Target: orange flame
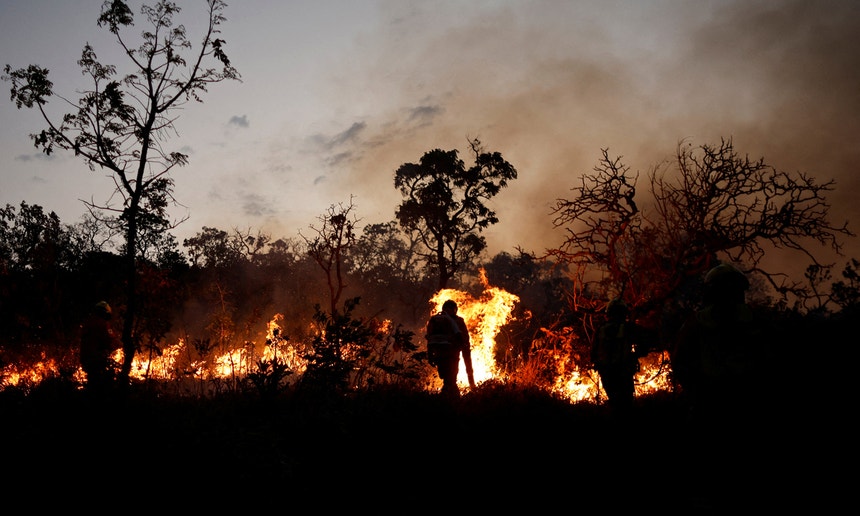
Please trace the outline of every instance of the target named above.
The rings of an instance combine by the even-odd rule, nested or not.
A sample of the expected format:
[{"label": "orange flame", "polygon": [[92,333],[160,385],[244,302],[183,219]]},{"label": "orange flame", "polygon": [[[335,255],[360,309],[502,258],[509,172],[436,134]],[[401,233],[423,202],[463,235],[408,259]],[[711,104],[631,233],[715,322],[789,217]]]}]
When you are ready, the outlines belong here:
[{"label": "orange flame", "polygon": [[[201,356],[181,338],[174,344],[166,347],[157,355],[148,358],[139,354],[134,357],[130,376],[137,380],[153,379],[161,381],[242,378],[252,371],[258,360],[279,360],[300,377],[308,365],[301,354],[303,348],[301,344],[290,343],[280,330],[285,316],[277,312],[268,323],[264,345],[249,342],[243,347],[212,356]],[[443,302],[449,298],[458,304],[458,313],[466,321],[471,340],[473,368],[476,384],[499,378],[503,374],[495,363],[494,354],[495,341],[503,326],[512,320],[512,314],[519,297],[500,288],[490,286],[483,269],[481,279],[484,289],[478,298],[460,290],[444,289],[436,293],[429,302],[432,312],[440,310]],[[560,349],[548,358],[555,370],[556,381],[550,390],[572,401],[606,399],[597,372],[564,369],[570,363],[569,350]],[[635,375],[637,396],[671,389],[669,358],[667,352],[654,352],[640,359],[640,371]],[[39,384],[46,378],[60,375],[56,361],[43,356],[42,360],[27,368],[11,365],[0,371],[0,389],[11,386],[29,386]],[[462,358],[457,382],[463,388],[469,388]],[[123,350],[118,350],[111,356],[117,368],[123,359]],[[79,367],[73,374],[74,380],[84,383],[86,375]],[[439,388],[441,383],[435,376],[429,386]],[[391,321],[379,321],[381,328],[391,326]]]},{"label": "orange flame", "polygon": [[[430,302],[434,312],[441,310],[442,303],[449,298],[458,304],[458,314],[464,318],[470,333],[474,374],[476,383],[499,377],[501,373],[496,366],[493,354],[495,339],[502,327],[511,320],[511,314],[520,297],[499,288],[489,286],[485,271],[481,269],[481,279],[484,289],[479,299],[475,299],[466,292],[453,289],[443,289],[434,295]],[[558,377],[551,390],[574,402],[595,399],[607,399],[599,379],[599,375],[593,370],[581,371],[576,369],[565,371],[563,365],[567,358],[560,353],[554,357]],[[640,370],[635,376],[635,394],[638,396],[671,389],[669,358],[667,351],[651,353],[640,359]],[[464,363],[461,358],[458,381],[462,389],[468,386]]]},{"label": "orange flame", "polygon": [[21,368],[13,364],[0,372],[0,387],[12,387],[28,385],[37,385],[47,378],[59,375],[59,367],[54,359],[44,359],[26,368]]},{"label": "orange flame", "polygon": [[[453,289],[442,289],[433,296],[430,302],[434,312],[441,310],[441,305],[448,299],[454,300],[458,306],[458,314],[464,319],[469,330],[472,352],[471,352],[474,376],[476,384],[498,376],[499,372],[496,366],[493,354],[496,336],[504,325],[509,321],[515,304],[519,301],[519,297],[502,289],[489,286],[483,269],[481,269],[481,278],[485,288],[479,298],[475,299],[466,292]],[[457,382],[464,387],[469,386],[462,357]]]}]

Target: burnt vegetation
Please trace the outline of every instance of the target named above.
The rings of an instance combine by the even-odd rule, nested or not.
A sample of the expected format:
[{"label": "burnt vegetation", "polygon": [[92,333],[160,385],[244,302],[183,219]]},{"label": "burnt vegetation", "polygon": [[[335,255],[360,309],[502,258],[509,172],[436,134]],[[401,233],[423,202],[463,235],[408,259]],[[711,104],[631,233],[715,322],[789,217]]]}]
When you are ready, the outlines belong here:
[{"label": "burnt vegetation", "polygon": [[[134,314],[129,313],[125,252],[112,224],[88,214],[75,224],[64,224],[55,214],[25,203],[0,209],[0,295],[3,303],[0,356],[6,391],[12,389],[12,373],[51,359],[57,366],[44,372],[54,382],[80,387],[77,359],[79,325],[90,306],[108,299],[122,325],[131,324],[134,355],[145,363],[181,341],[185,344],[169,378],[145,369],[118,383],[164,394],[199,397],[225,393],[274,396],[295,388],[348,393],[394,386],[405,390],[426,391],[428,371],[421,333],[431,298],[443,283],[479,297],[485,282],[519,296],[512,316],[496,337],[494,357],[502,381],[550,390],[558,379],[559,356],[568,368],[589,371],[588,350],[608,299],[624,298],[636,320],[648,330],[651,351],[671,351],[680,321],[698,305],[702,274],[721,258],[744,266],[753,286],[747,297],[756,311],[779,331],[771,337],[779,369],[810,353],[816,342],[835,341],[856,314],[859,288],[857,259],[847,260],[842,269],[816,261],[809,241],[837,247],[842,237],[853,237],[844,226],[829,225],[825,193],[833,186],[804,176],[792,177],[735,155],[730,140],[698,149],[707,158],[697,162],[692,148],[679,155],[680,175],[654,169],[647,192],[636,192],[636,177],[606,153],[593,174],[585,174],[572,199],[559,199],[551,222],[566,233],[561,245],[540,255],[520,250],[464,260],[437,230],[441,243],[416,236],[416,222],[360,225],[354,201],[330,206],[304,236],[275,238],[258,230],[205,228],[179,245],[169,231],[140,241],[135,259]],[[767,243],[792,249],[812,260],[803,277],[787,279],[781,272],[768,270],[763,248]],[[230,375],[202,376],[199,368],[215,370],[215,358],[244,348],[254,363],[227,363]],[[27,392],[38,387],[22,377],[13,388]],[[461,230],[482,243],[481,229],[465,225]],[[267,358],[260,354],[263,343],[275,353]],[[445,196],[454,211],[462,202]],[[276,322],[275,333],[266,334],[269,323]],[[407,205],[416,194],[404,191]],[[443,219],[435,206],[431,219]],[[413,206],[413,221],[422,210]]]},{"label": "burnt vegetation", "polygon": [[[629,485],[643,496],[660,487],[655,480],[706,459],[731,467],[750,453],[789,467],[776,444],[790,438],[804,443],[840,417],[824,407],[843,393],[837,380],[832,391],[809,388],[805,360],[838,343],[857,314],[859,261],[850,258],[841,269],[812,260],[802,278],[782,281],[767,266],[762,244],[769,241],[814,257],[809,241],[833,245],[853,235],[843,226],[829,226],[824,187],[805,177],[788,182],[784,174],[748,174],[749,162],[734,155],[730,140],[698,151],[721,155],[719,171],[710,170],[714,159],[670,178],[655,168],[648,192],[636,192],[636,177],[609,155],[573,189],[573,199],[559,199],[552,223],[567,232],[562,244],[539,255],[522,251],[452,261],[450,285],[479,297],[486,281],[519,297],[511,318],[496,337],[494,353],[499,378],[483,382],[452,406],[428,390],[428,366],[421,333],[431,297],[438,291],[445,249],[415,237],[414,227],[391,222],[361,226],[353,202],[330,206],[304,236],[275,238],[258,230],[205,228],[179,245],[169,231],[141,241],[135,260],[133,339],[136,356],[144,360],[166,354],[180,339],[186,344],[169,377],[144,369],[119,382],[107,400],[88,398],[78,371],[79,325],[90,305],[109,299],[121,321],[128,318],[123,250],[112,225],[88,214],[72,225],[26,201],[0,210],[0,295],[4,307],[0,324],[1,397],[8,437],[23,445],[10,458],[26,465],[31,460],[72,460],[69,449],[47,458],[39,445],[52,439],[76,438],[96,463],[108,463],[110,454],[101,448],[112,427],[134,442],[160,442],[165,454],[186,454],[185,441],[200,446],[199,465],[226,468],[231,479],[303,482],[337,469],[376,460],[386,464],[386,473],[372,479],[402,488],[408,480],[394,472],[414,466],[401,451],[415,447],[443,456],[460,441],[452,427],[479,442],[474,456],[499,472],[510,463],[557,473],[560,464],[601,460],[600,448],[623,442],[629,468],[638,467],[642,443],[658,443],[651,481]],[[702,273],[721,258],[743,266],[752,282],[747,301],[768,325],[769,362],[760,374],[770,386],[756,418],[730,421],[728,434],[690,429],[682,392],[670,389],[639,398],[622,425],[597,399],[573,402],[553,390],[562,365],[589,371],[588,351],[607,300],[622,297],[650,336],[646,344],[652,351],[671,350],[680,320],[701,300]],[[705,489],[690,485],[674,504],[708,510],[739,497],[757,496],[754,479],[733,475],[730,486],[721,478]],[[226,364],[230,375],[200,374],[221,366],[213,359],[243,348],[254,362]],[[51,362],[37,381],[15,374]],[[597,446],[569,447],[568,431]],[[371,478],[350,476],[347,485],[366,487]],[[430,481],[430,472],[413,469],[412,481]],[[778,187],[754,185],[771,181],[791,187],[783,198]],[[690,443],[706,434],[721,445]],[[275,353],[261,356],[263,343]],[[793,454],[808,452],[795,443]]]},{"label": "burnt vegetation", "polygon": [[[363,225],[353,199],[330,206],[298,236],[275,236],[249,228],[204,228],[178,243],[168,216],[175,171],[188,157],[164,149],[174,120],[169,111],[200,96],[214,83],[239,78],[217,36],[224,3],[210,0],[204,45],[186,61],[179,55],[190,48],[181,25],[168,31],[180,9],[168,1],[142,11],[156,32],[144,32],[140,48],[127,47],[122,30],[134,24],[127,5],[118,0],[105,3],[99,22],[115,35],[137,71],[116,79],[116,68],[98,63],[93,48],[85,47],[80,64],[95,86],[59,124],[53,123],[46,99],[56,97],[46,69],[5,67],[16,105],[40,110],[49,127],[31,138],[45,152],[72,151],[94,169],[110,171],[122,203],[116,206],[87,203],[88,213],[77,223],[63,223],[55,213],[25,202],[0,208],[0,402],[16,476],[63,482],[69,470],[44,472],[46,462],[66,464],[81,460],[108,468],[122,462],[105,443],[117,439],[126,453],[135,446],[159,450],[165,462],[123,474],[116,484],[182,481],[202,471],[259,486],[269,482],[318,487],[326,476],[339,475],[337,485],[419,490],[423,498],[435,471],[463,444],[465,473],[523,487],[566,487],[561,465],[583,465],[587,476],[599,478],[614,471],[603,463],[605,447],[622,470],[640,472],[624,479],[637,496],[646,497],[675,480],[676,469],[701,460],[729,461],[753,452],[771,463],[789,463],[774,443],[797,438],[834,416],[817,407],[839,394],[810,389],[797,376],[816,373],[803,361],[839,341],[858,312],[860,262],[851,257],[843,264],[820,262],[821,251],[840,256],[843,239],[854,237],[846,225],[830,221],[827,195],[835,186],[803,173],[789,174],[737,153],[731,140],[697,146],[681,141],[674,159],[648,170],[646,185],[606,148],[593,171],[581,174],[569,197],[557,199],[546,221],[560,233],[559,244],[537,252],[519,248],[489,256],[483,230],[501,222],[491,204],[518,176],[515,167],[476,139],[468,140],[469,164],[454,150],[434,149],[392,171],[393,185],[404,197],[390,221]],[[770,361],[760,373],[770,388],[756,420],[730,421],[717,444],[690,448],[687,413],[674,388],[639,398],[624,423],[593,400],[572,403],[554,389],[562,370],[590,371],[589,350],[609,299],[622,299],[650,337],[643,344],[654,352],[672,351],[680,324],[701,301],[702,275],[720,261],[731,262],[747,274],[752,285],[747,298],[758,317],[768,322]],[[422,332],[434,293],[452,287],[479,298],[486,280],[520,298],[510,319],[496,336],[493,354],[499,377],[481,383],[453,405],[433,395]],[[104,299],[113,306],[124,354],[113,393],[94,399],[83,390],[78,361],[80,324],[89,308]],[[740,501],[754,489],[741,481],[688,488],[674,503],[692,513],[716,509],[717,500]],[[807,266],[802,277],[792,277],[770,260],[777,252]],[[167,373],[132,367],[173,352],[184,342]],[[60,439],[76,444],[46,451],[42,445]],[[20,374],[42,366],[38,379]],[[376,476],[366,474],[367,463],[378,464]],[[415,465],[417,454],[432,465]],[[740,471],[752,482],[757,471]]]}]

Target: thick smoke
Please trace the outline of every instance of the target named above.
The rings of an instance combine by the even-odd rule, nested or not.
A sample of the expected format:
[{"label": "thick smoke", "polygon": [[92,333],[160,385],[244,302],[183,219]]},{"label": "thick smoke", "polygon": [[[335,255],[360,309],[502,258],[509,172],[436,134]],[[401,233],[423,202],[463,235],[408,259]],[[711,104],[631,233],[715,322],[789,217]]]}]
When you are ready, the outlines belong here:
[{"label": "thick smoke", "polygon": [[[339,163],[327,185],[332,200],[356,193],[358,206],[374,221],[391,219],[400,196],[393,189],[393,171],[402,163],[416,161],[431,148],[458,149],[468,163],[467,138],[477,137],[516,166],[521,176],[493,201],[502,221],[487,233],[493,251],[513,251],[514,245],[537,251],[559,244],[562,235],[551,227],[550,207],[558,197],[570,198],[581,174],[593,170],[604,147],[641,175],[640,184],[644,190],[646,173],[662,160],[671,159],[682,138],[696,145],[719,143],[721,138],[732,138],[737,152],[764,159],[781,170],[806,172],[822,182],[834,179],[837,186],[831,196],[833,224],[860,220],[856,199],[860,128],[860,70],[856,66],[860,49],[860,9],[854,2],[743,2],[727,3],[650,2],[633,6],[628,2],[529,2],[488,10],[456,3],[455,24],[444,21],[455,13],[418,3],[392,3],[387,24],[360,42],[361,61],[332,70],[331,94],[356,100],[355,119],[343,120],[343,131],[359,121],[365,129],[349,144],[350,161]],[[846,246],[846,255],[860,256],[860,247],[853,241]]]}]

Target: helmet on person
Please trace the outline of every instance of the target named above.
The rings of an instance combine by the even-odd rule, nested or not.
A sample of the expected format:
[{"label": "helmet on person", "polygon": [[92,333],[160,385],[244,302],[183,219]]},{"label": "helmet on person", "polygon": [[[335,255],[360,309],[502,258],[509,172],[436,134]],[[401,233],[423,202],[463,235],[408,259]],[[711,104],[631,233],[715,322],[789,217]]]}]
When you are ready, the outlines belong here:
[{"label": "helmet on person", "polygon": [[102,315],[109,316],[112,314],[112,310],[109,304],[105,301],[99,301],[95,306],[95,311]]},{"label": "helmet on person", "polygon": [[606,312],[608,316],[626,316],[628,312],[628,308],[626,304],[622,299],[618,298],[614,298],[607,304],[606,308]]},{"label": "helmet on person", "polygon": [[708,271],[703,281],[708,288],[732,291],[746,291],[750,286],[749,281],[742,272],[730,264],[726,263],[721,263]]}]

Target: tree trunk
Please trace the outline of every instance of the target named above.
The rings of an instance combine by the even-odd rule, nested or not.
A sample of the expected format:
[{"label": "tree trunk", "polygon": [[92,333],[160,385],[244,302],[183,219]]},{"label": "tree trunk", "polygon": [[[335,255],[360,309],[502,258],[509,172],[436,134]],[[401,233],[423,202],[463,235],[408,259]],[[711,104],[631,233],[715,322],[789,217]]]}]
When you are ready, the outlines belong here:
[{"label": "tree trunk", "polygon": [[136,288],[137,280],[136,261],[137,215],[139,210],[137,198],[133,198],[128,210],[128,225],[126,237],[125,263],[126,269],[126,308],[122,333],[123,361],[118,380],[121,385],[127,385],[136,350],[134,331],[134,325],[137,309],[137,295]]}]

